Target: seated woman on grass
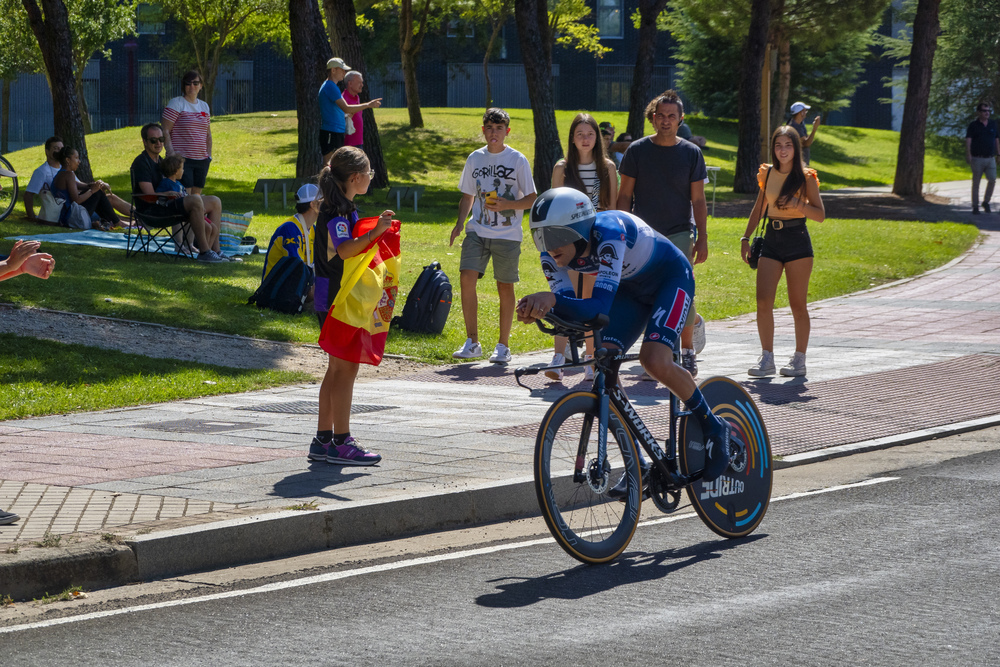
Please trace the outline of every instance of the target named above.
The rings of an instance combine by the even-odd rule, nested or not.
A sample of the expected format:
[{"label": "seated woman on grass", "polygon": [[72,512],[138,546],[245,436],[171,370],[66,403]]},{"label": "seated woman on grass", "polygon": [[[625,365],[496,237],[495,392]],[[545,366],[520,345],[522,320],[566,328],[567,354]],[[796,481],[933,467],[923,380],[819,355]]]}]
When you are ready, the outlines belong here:
[{"label": "seated woman on grass", "polygon": [[108,185],[102,181],[87,183],[79,182],[74,173],[80,164],[79,152],[71,146],[64,146],[56,155],[62,167],[53,180],[51,189],[54,196],[66,200],[58,222],[64,226],[78,226],[71,223],[72,204],[80,204],[92,218],[95,213],[100,219],[93,223],[93,227],[108,232],[112,227],[120,226],[121,222],[109,198],[113,196]]}]

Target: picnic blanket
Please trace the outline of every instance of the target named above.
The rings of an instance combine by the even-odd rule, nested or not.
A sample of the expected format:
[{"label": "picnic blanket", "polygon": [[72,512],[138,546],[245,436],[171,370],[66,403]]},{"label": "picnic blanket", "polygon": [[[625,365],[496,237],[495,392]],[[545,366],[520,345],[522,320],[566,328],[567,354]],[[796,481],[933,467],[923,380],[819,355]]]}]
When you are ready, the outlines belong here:
[{"label": "picnic blanket", "polygon": [[[43,250],[46,244],[58,244],[81,245],[112,249],[125,250],[127,240],[124,232],[104,232],[96,230],[88,230],[84,231],[41,234],[26,236],[14,236],[6,237],[7,240],[37,240],[43,242]],[[225,245],[222,249],[223,253],[230,256],[235,255],[247,255],[257,251],[256,245]],[[168,241],[164,249],[169,253],[175,253],[173,241]]]}]

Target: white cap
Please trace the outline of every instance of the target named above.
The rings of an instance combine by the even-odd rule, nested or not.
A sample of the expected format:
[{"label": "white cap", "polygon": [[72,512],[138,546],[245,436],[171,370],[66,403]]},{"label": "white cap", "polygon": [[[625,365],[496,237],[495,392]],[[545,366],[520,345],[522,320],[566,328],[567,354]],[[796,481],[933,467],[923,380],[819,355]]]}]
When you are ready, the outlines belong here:
[{"label": "white cap", "polygon": [[317,199],[319,195],[319,188],[314,184],[308,183],[301,186],[296,193],[295,196],[296,203],[309,203]]},{"label": "white cap", "polygon": [[796,114],[804,110],[808,110],[812,107],[801,102],[796,102],[792,104],[790,110],[792,114]]},{"label": "white cap", "polygon": [[353,69],[343,61],[345,60],[338,57],[335,57],[328,60],[326,68],[329,70],[336,67],[344,70],[348,70]]}]

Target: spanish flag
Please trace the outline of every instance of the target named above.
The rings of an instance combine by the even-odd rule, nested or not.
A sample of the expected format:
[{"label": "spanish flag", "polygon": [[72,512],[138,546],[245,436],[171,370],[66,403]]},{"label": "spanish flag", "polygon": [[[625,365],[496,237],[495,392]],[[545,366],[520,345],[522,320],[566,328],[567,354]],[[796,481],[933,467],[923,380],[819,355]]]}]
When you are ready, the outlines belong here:
[{"label": "spanish flag", "polygon": [[[366,248],[364,252],[345,260],[341,283],[320,335],[319,344],[329,355],[352,362],[378,365],[382,359],[397,294],[401,262],[400,257],[400,222],[394,219],[391,226],[381,237]],[[362,236],[375,227],[378,217],[360,218],[355,224],[352,235],[355,239]]]}]

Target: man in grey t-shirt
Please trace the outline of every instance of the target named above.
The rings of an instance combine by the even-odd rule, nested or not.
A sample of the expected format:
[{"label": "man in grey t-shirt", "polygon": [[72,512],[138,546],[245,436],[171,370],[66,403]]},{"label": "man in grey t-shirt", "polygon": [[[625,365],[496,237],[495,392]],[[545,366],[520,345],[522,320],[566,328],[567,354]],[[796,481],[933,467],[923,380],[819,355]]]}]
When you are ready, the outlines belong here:
[{"label": "man in grey t-shirt", "polygon": [[[637,215],[655,230],[670,239],[694,265],[707,260],[707,209],[704,187],[707,172],[702,152],[696,145],[677,136],[678,128],[683,120],[683,103],[674,91],[669,90],[652,100],[646,108],[646,115],[656,133],[631,143],[623,156],[620,169],[621,181],[616,208]],[[694,326],[697,317],[693,301],[681,337],[681,363],[693,376],[697,375],[696,355],[693,348]]]}]

